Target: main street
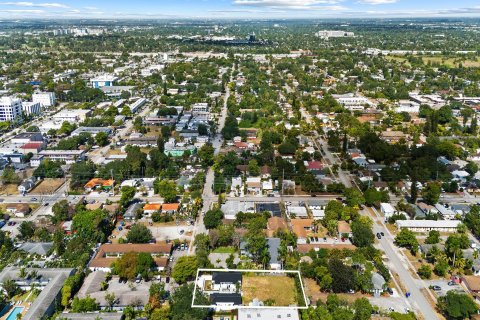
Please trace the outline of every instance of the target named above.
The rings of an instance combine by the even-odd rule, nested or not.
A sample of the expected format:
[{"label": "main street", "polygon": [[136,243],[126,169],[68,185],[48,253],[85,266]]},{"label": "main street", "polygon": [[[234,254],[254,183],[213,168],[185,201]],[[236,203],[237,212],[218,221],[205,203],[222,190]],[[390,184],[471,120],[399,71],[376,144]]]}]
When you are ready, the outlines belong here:
[{"label": "main street", "polygon": [[[388,235],[379,239],[379,244],[381,249],[389,259],[389,265],[392,275],[394,271],[399,277],[402,283],[411,295],[408,302],[412,305],[416,313],[423,315],[425,319],[439,319],[434,309],[424,296],[417,284],[419,280],[415,280],[407,268],[400,258],[404,261],[408,261],[408,258],[402,252],[393,246],[394,239],[386,227],[379,214],[377,212],[377,217],[374,221],[373,230],[374,234],[381,233]],[[341,160],[330,152],[326,141],[321,138],[315,130],[315,143],[318,149],[323,151],[324,157],[328,160],[331,165],[337,164],[339,168],[338,175],[341,182],[348,187],[352,187],[353,178],[346,173],[341,168]],[[305,109],[301,108],[301,112],[307,123],[312,124],[311,115],[307,113]],[[366,210],[361,210],[362,215],[370,216]]]},{"label": "main street", "polygon": [[[214,170],[211,168],[209,168],[206,175],[206,181],[203,190],[202,198],[203,202],[203,207],[201,211],[198,215],[190,242],[188,253],[192,255],[195,251],[194,245],[194,240],[197,234],[206,234],[207,230],[205,226],[203,221],[204,215],[210,208],[213,202],[215,202],[217,198],[214,193],[213,189],[214,181]],[[230,89],[227,84],[225,94],[224,101],[218,122],[218,131],[212,141],[212,145],[214,149],[214,155],[218,155],[220,151],[223,144],[223,137],[221,132],[225,125],[226,118],[228,113],[227,103],[230,96]],[[232,81],[232,75],[229,80]],[[231,74],[233,74],[233,68]]]},{"label": "main street", "polygon": [[[376,215],[376,219],[374,219],[373,230],[374,234],[381,233],[385,234],[378,241],[381,248],[388,258],[389,260],[387,264],[392,274],[396,273],[400,279],[405,288],[410,294],[408,300],[416,312],[423,314],[425,319],[437,319],[438,315],[433,308],[422,292],[421,289],[425,288],[433,302],[435,298],[428,289],[428,285],[425,284],[423,280],[414,278],[408,268],[413,268],[407,258],[402,251],[394,247],[394,238],[384,223],[384,218],[380,216],[376,209],[372,208]],[[369,216],[368,212],[366,210],[362,210],[361,214]]]}]

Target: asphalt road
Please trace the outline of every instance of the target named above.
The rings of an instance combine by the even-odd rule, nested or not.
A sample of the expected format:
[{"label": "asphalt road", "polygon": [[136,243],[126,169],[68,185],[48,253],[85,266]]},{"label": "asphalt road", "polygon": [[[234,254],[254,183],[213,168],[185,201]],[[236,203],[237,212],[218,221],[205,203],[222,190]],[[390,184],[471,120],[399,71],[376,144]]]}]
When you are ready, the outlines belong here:
[{"label": "asphalt road", "polygon": [[[210,208],[213,202],[215,202],[217,198],[213,191],[214,177],[214,171],[210,168],[209,168],[206,175],[206,181],[204,187],[202,196],[203,202],[203,207],[195,223],[195,224],[189,247],[188,254],[192,254],[195,252],[195,248],[193,244],[195,238],[197,234],[206,234],[207,230],[205,226],[203,221],[204,215]],[[221,149],[223,142],[223,138],[221,132],[224,127],[228,111],[227,106],[227,102],[230,95],[230,90],[227,85],[225,96],[224,99],[224,104],[222,108],[218,122],[218,132],[212,141],[212,145],[214,149],[214,154],[218,155]]]},{"label": "asphalt road", "polygon": [[[408,299],[415,311],[422,314],[425,319],[438,319],[438,316],[433,308],[420,290],[422,288],[428,287],[422,280],[414,278],[409,271],[405,264],[408,264],[408,260],[399,249],[393,245],[394,239],[392,235],[386,227],[375,208],[373,209],[377,216],[377,218],[373,226],[373,230],[374,234],[384,232],[385,236],[381,237],[378,241],[382,249],[389,259],[389,264],[391,271],[395,271],[398,275],[406,289],[411,295]],[[361,214],[368,215],[363,209]],[[404,259],[400,259],[401,256]]]}]

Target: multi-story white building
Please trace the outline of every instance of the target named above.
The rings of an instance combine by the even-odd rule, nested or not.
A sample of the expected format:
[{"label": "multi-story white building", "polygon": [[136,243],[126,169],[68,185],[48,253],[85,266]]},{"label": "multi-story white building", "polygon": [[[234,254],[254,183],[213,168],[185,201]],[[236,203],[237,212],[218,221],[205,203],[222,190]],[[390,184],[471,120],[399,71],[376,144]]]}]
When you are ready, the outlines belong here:
[{"label": "multi-story white building", "polygon": [[395,110],[398,113],[404,112],[411,113],[419,113],[420,106],[417,102],[409,100],[400,100],[398,103],[398,105]]},{"label": "multi-story white building", "polygon": [[192,105],[192,112],[193,114],[198,113],[208,112],[208,103],[194,103],[196,104]]},{"label": "multi-story white building", "polygon": [[66,109],[59,112],[53,116],[53,121],[59,123],[68,122],[74,124],[72,123],[77,123],[82,122],[86,120],[87,116],[89,116],[91,112],[90,110],[84,110],[80,109],[70,110]]},{"label": "multi-story white building", "polygon": [[22,108],[23,112],[26,116],[33,115],[37,115],[41,113],[41,104],[38,102],[22,102]]},{"label": "multi-story white building", "polygon": [[51,92],[38,92],[33,94],[32,95],[32,101],[35,103],[40,103],[41,107],[45,108],[46,107],[50,107],[55,105],[56,100],[55,93]]},{"label": "multi-story white building", "polygon": [[0,121],[10,121],[14,120],[19,116],[22,114],[22,103],[21,99],[13,97],[2,97],[0,100]]},{"label": "multi-story white building", "polygon": [[318,32],[314,35],[323,39],[334,38],[350,37],[354,37],[354,33],[353,32],[349,32],[338,30],[323,30]]},{"label": "multi-story white building", "polygon": [[372,101],[365,97],[356,95],[354,94],[336,94],[332,95],[334,99],[336,99],[338,103],[342,105],[347,109],[351,111],[360,110],[364,110],[366,106],[367,107],[374,107],[375,105]]},{"label": "multi-story white building", "polygon": [[107,87],[114,86],[114,84],[118,79],[116,76],[107,74],[105,74],[98,77],[91,79],[90,82],[92,87],[95,88]]}]

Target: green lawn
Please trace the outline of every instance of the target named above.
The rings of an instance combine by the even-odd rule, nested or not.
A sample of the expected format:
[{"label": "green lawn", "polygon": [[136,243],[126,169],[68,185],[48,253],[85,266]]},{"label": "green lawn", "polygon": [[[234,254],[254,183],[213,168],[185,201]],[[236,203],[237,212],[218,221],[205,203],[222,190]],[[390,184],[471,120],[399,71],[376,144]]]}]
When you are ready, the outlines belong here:
[{"label": "green lawn", "polygon": [[236,251],[234,247],[219,247],[212,251],[214,253],[235,253],[235,251]]}]

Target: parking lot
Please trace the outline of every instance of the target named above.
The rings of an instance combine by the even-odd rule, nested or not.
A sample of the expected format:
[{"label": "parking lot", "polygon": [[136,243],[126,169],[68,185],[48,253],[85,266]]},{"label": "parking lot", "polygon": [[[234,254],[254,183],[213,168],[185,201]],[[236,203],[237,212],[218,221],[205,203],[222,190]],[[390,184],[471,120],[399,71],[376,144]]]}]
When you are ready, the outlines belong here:
[{"label": "parking lot", "polygon": [[428,284],[429,287],[435,286],[439,286],[440,290],[436,289],[438,290],[431,289],[438,297],[445,296],[449,290],[454,290],[461,293],[465,293],[463,286],[459,284],[452,285],[448,285],[449,281],[445,280],[432,280],[428,281],[424,281]]}]

